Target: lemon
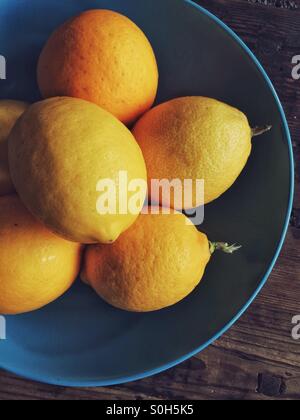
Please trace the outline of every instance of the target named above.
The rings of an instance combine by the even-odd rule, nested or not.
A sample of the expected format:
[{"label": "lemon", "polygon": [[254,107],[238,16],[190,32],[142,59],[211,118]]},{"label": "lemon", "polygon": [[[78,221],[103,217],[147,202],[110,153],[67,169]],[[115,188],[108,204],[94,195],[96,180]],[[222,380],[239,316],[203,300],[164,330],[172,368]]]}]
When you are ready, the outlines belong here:
[{"label": "lemon", "polygon": [[152,206],[146,207],[134,225],[129,229],[113,244],[109,246],[99,244],[87,246],[85,253],[81,279],[95,290],[98,295],[108,303],[117,308],[134,312],[148,312],[162,309],[174,305],[186,297],[196,288],[203,278],[207,266],[215,251],[221,251],[231,255],[241,247],[220,242],[210,242],[205,234],[197,230],[187,217],[180,213]]},{"label": "lemon", "polygon": [[110,10],[95,9],[86,11],[72,18],[56,29],[49,39],[44,47],[38,62],[38,83],[42,94],[44,98],[56,96],[69,96],[84,99],[97,104],[111,113],[124,123],[131,124],[147,110],[152,106],[156,96],[158,84],[158,69],[153,49],[148,40],[140,28],[133,22],[125,16]]},{"label": "lemon", "polygon": [[[105,243],[113,242],[123,232],[133,224],[143,206],[147,189],[137,202],[135,211],[121,209],[120,202],[124,194],[124,188],[120,186],[120,173],[126,173],[129,185],[131,181],[140,180],[146,182],[147,174],[144,160],[140,149],[132,134],[122,123],[109,113],[96,105],[81,99],[62,97],[49,99],[32,105],[20,119],[12,131],[9,140],[9,161],[12,178],[17,191],[28,209],[41,221],[56,233],[69,240],[84,243],[100,242]],[[115,187],[115,207],[100,210],[97,203],[103,192],[97,191],[99,183],[108,179]],[[137,192],[133,189],[127,193],[129,201]]]},{"label": "lemon", "polygon": [[66,241],[55,235],[47,229],[30,214],[16,195],[7,195],[0,198],[0,314],[18,314],[32,311],[40,308],[55,300],[70,288],[79,272],[82,247],[78,244]]},{"label": "lemon", "polygon": [[[208,203],[218,198],[230,188],[239,176],[246,165],[252,149],[251,138],[271,128],[269,127],[252,130],[246,116],[240,111],[228,105],[213,99],[202,97],[186,97],[172,100],[156,107],[145,114],[134,127],[133,132],[143,152],[148,169],[149,187],[152,179],[183,180],[205,180],[204,204],[202,200],[202,195],[197,195],[194,183],[190,205],[183,207],[187,209]],[[167,205],[169,203],[162,202],[161,197],[152,191],[151,200]],[[177,208],[174,198],[171,198],[171,205]]]},{"label": "lemon", "polygon": [[109,247],[102,245],[92,245],[87,247],[85,255],[84,268],[81,275],[82,279],[91,286],[105,301],[118,308],[130,311],[143,312],[158,310],[175,304],[192,292],[202,279],[206,266],[211,258],[210,245],[206,235],[198,231],[183,214],[178,213],[168,214],[150,214],[150,209],[148,214],[142,214],[134,225]]},{"label": "lemon", "polygon": [[29,105],[23,102],[11,100],[0,100],[0,196],[11,193],[15,190],[14,189],[9,172],[8,164],[7,147],[7,138],[11,130],[15,123],[22,113],[26,110]]}]

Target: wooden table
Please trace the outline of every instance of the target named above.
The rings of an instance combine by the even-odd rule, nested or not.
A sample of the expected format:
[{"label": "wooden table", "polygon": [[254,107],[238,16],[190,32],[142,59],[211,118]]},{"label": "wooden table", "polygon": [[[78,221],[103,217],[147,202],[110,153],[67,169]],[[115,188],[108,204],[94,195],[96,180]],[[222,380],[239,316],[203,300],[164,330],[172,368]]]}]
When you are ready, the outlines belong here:
[{"label": "wooden table", "polygon": [[31,382],[3,372],[0,373],[0,399],[171,399],[295,399],[300,400],[300,342],[291,338],[292,317],[300,313],[300,179],[299,174],[300,152],[300,80],[295,80],[291,77],[292,67],[292,57],[300,54],[300,0],[197,0],[197,2],[221,18],[235,30],[257,55],[273,80],[285,107],[293,138],[297,168],[296,193],[293,216],[287,240],[277,265],[266,287],[252,306],[234,327],[222,338],[204,352],[183,364],[155,377],[120,386],[90,389],[76,389],[55,387]]}]

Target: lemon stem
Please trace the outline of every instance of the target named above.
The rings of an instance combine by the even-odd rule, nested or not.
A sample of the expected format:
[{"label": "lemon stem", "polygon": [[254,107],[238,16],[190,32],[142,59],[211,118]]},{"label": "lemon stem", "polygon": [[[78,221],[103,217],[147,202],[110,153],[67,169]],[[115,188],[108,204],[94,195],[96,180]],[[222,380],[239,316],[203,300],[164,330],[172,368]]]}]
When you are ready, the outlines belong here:
[{"label": "lemon stem", "polygon": [[266,126],[256,127],[255,127],[251,129],[252,135],[252,137],[260,136],[266,132],[270,131],[272,128],[272,126],[270,125],[264,125]]},{"label": "lemon stem", "polygon": [[216,251],[221,251],[227,254],[232,254],[242,248],[242,247],[236,244],[230,245],[228,243],[220,242],[209,242],[210,244],[210,252],[212,256],[215,252]]}]

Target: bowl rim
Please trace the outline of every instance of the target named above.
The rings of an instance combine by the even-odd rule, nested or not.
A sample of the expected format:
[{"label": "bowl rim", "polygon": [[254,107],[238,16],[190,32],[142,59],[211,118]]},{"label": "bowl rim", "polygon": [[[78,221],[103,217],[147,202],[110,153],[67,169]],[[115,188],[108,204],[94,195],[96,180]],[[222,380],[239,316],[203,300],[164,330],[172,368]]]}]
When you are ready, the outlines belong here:
[{"label": "bowl rim", "polygon": [[245,43],[232,29],[219,18],[202,6],[199,5],[192,0],[182,0],[196,9],[214,22],[225,32],[231,36],[242,49],[250,58],[262,75],[272,94],[280,114],[284,135],[287,141],[289,151],[290,169],[290,189],[287,213],[280,240],[276,251],[268,270],[262,279],[257,289],[242,308],[233,319],[229,322],[217,333],[210,339],[190,352],[170,362],[161,365],[154,369],[148,370],[138,374],[107,380],[73,380],[47,376],[40,374],[26,374],[17,368],[6,368],[0,365],[0,367],[6,371],[17,375],[22,378],[52,385],[70,387],[99,387],[117,385],[139,380],[161,373],[182,363],[200,353],[212,344],[230,329],[246,311],[256,298],[263,288],[272,272],[280,254],[285,241],[289,226],[290,218],[292,213],[295,185],[295,165],[291,135],[285,113],[282,105],[274,86],[259,60]]}]

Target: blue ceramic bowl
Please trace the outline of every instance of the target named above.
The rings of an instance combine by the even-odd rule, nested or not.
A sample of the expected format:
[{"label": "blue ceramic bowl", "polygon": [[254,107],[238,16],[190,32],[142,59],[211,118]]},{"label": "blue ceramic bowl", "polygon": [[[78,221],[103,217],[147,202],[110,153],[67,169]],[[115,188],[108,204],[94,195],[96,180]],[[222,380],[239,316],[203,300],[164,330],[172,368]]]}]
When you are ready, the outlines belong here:
[{"label": "blue ceramic bowl", "polygon": [[37,59],[44,43],[52,30],[72,15],[90,8],[108,8],[121,12],[135,21],[147,34],[156,52],[160,71],[160,84],[157,102],[184,95],[204,95],[214,97],[236,106],[247,114],[252,125],[273,124],[273,130],[255,141],[253,153],[245,171],[231,190],[220,199],[207,207],[204,228],[212,240],[223,240],[243,244],[243,249],[232,257],[216,255],[209,267],[203,281],[193,294],[176,306],[155,313],[137,314],[123,312],[106,305],[89,288],[78,282],[67,295],[40,311],[21,316],[7,317],[7,341],[0,341],[0,367],[35,380],[54,384],[76,386],[93,386],[115,384],[142,378],[160,372],[181,362],[205,348],[229,328],[251,303],[266,281],[280,252],[288,226],[293,193],[293,162],[291,142],[287,124],[280,102],[268,77],[254,56],[236,35],[214,16],[189,0],[2,0],[0,11],[0,53],[7,58],[7,80],[0,82],[0,97],[33,101],[40,99],[35,77]]}]

